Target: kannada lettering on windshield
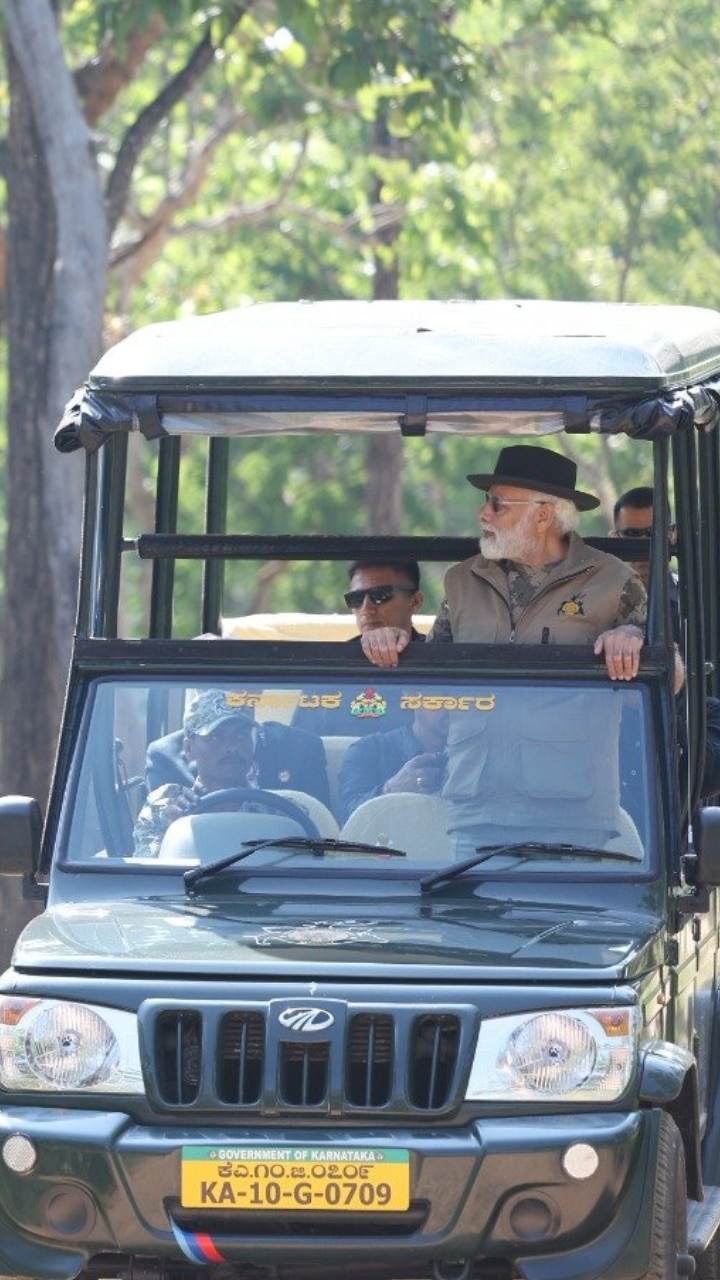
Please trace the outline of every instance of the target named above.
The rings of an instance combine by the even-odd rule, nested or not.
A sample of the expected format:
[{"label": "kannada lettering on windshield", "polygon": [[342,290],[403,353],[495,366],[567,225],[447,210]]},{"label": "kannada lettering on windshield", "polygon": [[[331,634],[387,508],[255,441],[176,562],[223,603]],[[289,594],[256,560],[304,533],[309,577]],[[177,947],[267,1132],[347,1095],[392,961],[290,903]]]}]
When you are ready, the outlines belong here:
[{"label": "kannada lettering on windshield", "polygon": [[[297,708],[305,710],[340,710],[343,705],[343,690],[298,693],[292,690],[230,690],[226,695],[227,705],[236,708],[261,708],[265,711],[292,712]],[[399,702],[400,709],[412,712],[419,710],[464,712],[471,711],[491,712],[496,708],[497,698],[496,693],[478,694],[424,694],[419,692],[401,694]],[[380,719],[388,713],[388,703],[384,696],[374,688],[365,688],[351,696],[350,690],[345,696],[349,701],[350,714],[357,719]]]}]

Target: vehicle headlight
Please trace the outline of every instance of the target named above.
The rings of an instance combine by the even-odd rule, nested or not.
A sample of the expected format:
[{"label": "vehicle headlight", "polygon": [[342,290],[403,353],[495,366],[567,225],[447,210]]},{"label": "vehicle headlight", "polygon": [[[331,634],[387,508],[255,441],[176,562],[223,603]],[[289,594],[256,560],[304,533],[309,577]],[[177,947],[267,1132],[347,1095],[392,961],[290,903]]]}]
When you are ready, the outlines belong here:
[{"label": "vehicle headlight", "polygon": [[485,1019],[481,1026],[465,1098],[474,1100],[608,1102],[618,1099],[628,1086],[637,1056],[637,1010],[625,1008],[567,1009]]},{"label": "vehicle headlight", "polygon": [[0,1087],[10,1090],[61,1091],[85,1091],[101,1093],[137,1093],[143,1091],[136,1016],[131,1013],[67,1001],[0,997]]}]

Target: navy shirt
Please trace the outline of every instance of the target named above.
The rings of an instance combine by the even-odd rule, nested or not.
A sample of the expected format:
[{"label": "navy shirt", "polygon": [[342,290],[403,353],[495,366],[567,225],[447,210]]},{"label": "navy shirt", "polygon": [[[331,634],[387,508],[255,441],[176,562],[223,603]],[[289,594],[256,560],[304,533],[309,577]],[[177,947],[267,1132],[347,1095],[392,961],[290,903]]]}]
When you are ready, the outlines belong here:
[{"label": "navy shirt", "polygon": [[376,733],[360,738],[349,746],[344,758],[338,781],[340,816],[342,822],[363,802],[381,793],[384,783],[398,772],[407,761],[422,753],[426,749],[417,741],[409,724],[383,733]]}]

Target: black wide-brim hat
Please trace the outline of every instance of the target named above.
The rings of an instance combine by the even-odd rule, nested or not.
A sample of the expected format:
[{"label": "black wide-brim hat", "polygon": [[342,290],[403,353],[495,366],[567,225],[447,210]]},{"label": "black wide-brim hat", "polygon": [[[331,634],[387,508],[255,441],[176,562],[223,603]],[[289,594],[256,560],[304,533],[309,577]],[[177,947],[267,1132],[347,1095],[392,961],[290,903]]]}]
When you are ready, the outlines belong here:
[{"label": "black wide-brim hat", "polygon": [[540,447],[519,445],[506,447],[501,450],[493,473],[471,474],[466,477],[475,487],[486,490],[494,484],[503,484],[545,493],[572,501],[579,510],[590,510],[600,506],[600,498],[576,489],[577,466],[574,461],[554,451]]}]

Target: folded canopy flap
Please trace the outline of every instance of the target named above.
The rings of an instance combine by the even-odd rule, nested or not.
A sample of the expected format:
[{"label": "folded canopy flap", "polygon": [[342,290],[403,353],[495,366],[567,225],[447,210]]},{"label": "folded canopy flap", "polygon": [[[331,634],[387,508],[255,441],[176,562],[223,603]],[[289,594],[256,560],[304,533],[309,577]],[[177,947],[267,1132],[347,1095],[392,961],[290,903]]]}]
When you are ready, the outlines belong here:
[{"label": "folded canopy flap", "polygon": [[115,395],[111,397],[99,395],[86,386],[78,389],[66,406],[61,422],[56,430],[54,438],[55,447],[62,453],[71,453],[83,447],[88,454],[96,452],[111,434],[138,430],[149,440],[168,434],[161,425],[156,396],[148,395],[128,397]]},{"label": "folded canopy flap", "polygon": [[[351,409],[346,398],[337,406],[306,406],[287,411],[273,407],[271,397],[264,397],[268,408],[246,408],[247,396],[228,396],[220,404],[216,394],[210,407],[200,397],[185,398],[180,407],[174,397],[160,397],[147,394],[123,395],[96,391],[86,386],[78,390],[68,404],[54,438],[56,449],[65,454],[84,448],[88,454],[97,451],[107,438],[119,432],[139,431],[148,441],[174,434],[257,437],[283,434],[401,432],[405,435],[402,408],[391,409],[364,403]],[[705,431],[714,428],[720,414],[720,379],[699,386],[665,393],[635,402],[620,402],[616,397],[583,401],[578,396],[566,397],[564,405],[558,405],[558,397],[537,397],[534,405],[517,397],[512,405],[507,397],[467,398],[462,409],[457,397],[436,406],[430,397],[422,434],[521,435],[545,435],[566,431],[570,433],[624,434],[638,439],[653,440],[695,426]]]}]

